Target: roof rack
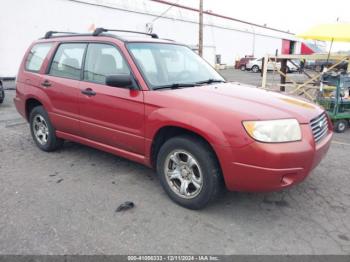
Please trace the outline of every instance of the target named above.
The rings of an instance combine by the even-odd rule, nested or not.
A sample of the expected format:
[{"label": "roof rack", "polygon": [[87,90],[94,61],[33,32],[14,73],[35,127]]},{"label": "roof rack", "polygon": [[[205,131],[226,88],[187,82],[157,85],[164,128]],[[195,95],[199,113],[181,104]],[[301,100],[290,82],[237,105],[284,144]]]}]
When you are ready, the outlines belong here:
[{"label": "roof rack", "polygon": [[44,38],[44,39],[48,39],[52,37],[55,34],[67,34],[74,35],[78,35],[78,33],[71,32],[55,31],[49,31],[45,33]]},{"label": "roof rack", "polygon": [[97,36],[103,33],[104,32],[112,31],[113,32],[119,32],[128,33],[141,34],[150,36],[157,39],[159,38],[157,34],[151,33],[147,33],[135,31],[124,30],[110,29],[100,28],[96,28],[93,33],[92,35],[95,36]]}]

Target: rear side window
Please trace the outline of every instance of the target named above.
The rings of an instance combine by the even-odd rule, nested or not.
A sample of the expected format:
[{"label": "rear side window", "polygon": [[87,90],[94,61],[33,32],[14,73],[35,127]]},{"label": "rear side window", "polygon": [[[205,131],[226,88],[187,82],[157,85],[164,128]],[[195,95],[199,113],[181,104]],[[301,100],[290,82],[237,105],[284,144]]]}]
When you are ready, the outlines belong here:
[{"label": "rear side window", "polygon": [[78,80],[80,79],[82,63],[83,58],[85,50],[87,44],[77,43],[69,43],[65,44],[61,44],[58,48],[55,55],[50,68],[49,73],[50,75]]},{"label": "rear side window", "polygon": [[42,66],[43,62],[46,57],[52,46],[52,43],[41,43],[33,46],[27,58],[25,65],[25,69],[29,71],[38,72]]},{"label": "rear side window", "polygon": [[89,44],[86,56],[84,72],[84,80],[101,84],[105,84],[106,76],[120,74],[125,74],[129,75],[130,71],[126,61],[117,48],[111,45],[107,44]]}]

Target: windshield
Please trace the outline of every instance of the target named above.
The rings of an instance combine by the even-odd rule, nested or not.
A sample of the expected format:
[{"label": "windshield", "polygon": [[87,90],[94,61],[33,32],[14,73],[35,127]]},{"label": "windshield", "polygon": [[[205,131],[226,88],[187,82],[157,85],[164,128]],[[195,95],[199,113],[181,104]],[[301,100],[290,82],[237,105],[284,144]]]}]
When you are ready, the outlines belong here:
[{"label": "windshield", "polygon": [[213,68],[194,52],[189,48],[185,46],[172,44],[152,43],[130,43],[127,45],[134,58],[135,62],[138,66],[147,82],[152,89],[169,86],[180,86],[184,85],[189,86],[206,82],[210,83],[224,81],[224,80]]}]

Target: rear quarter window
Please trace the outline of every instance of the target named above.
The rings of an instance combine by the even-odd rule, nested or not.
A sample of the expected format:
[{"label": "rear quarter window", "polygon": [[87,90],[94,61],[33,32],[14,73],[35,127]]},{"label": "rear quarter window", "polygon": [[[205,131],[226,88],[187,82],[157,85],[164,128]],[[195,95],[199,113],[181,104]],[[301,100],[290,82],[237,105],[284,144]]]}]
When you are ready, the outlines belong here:
[{"label": "rear quarter window", "polygon": [[27,57],[25,64],[25,68],[27,71],[38,72],[39,72],[44,60],[49,52],[53,44],[51,43],[41,43],[39,44],[35,44],[31,49]]}]

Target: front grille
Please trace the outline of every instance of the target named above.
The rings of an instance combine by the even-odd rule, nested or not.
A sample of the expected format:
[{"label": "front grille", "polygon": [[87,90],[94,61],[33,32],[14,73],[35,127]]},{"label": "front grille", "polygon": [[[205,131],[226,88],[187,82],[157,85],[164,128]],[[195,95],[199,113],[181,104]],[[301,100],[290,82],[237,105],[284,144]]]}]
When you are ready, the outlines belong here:
[{"label": "front grille", "polygon": [[318,142],[327,135],[328,131],[328,123],[326,113],[322,113],[322,114],[315,118],[310,121],[310,124],[314,138],[316,143]]}]

